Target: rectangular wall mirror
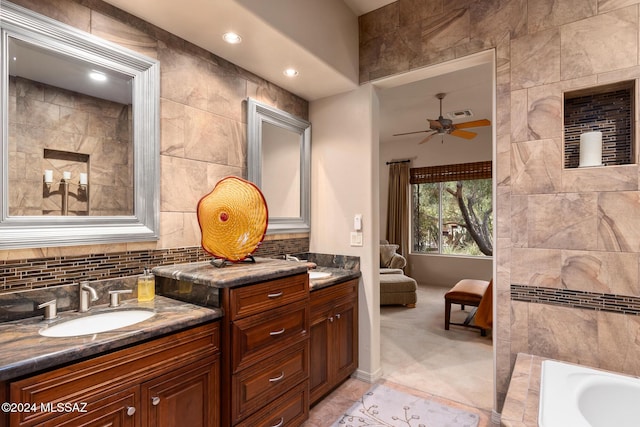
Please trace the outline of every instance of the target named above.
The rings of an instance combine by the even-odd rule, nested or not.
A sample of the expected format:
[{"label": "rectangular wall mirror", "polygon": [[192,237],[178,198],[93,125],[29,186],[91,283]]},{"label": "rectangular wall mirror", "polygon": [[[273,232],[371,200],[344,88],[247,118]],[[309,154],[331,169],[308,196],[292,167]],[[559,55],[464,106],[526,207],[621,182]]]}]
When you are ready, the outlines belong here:
[{"label": "rectangular wall mirror", "polygon": [[159,65],[157,61],[3,0],[0,7],[2,44],[2,148],[1,152],[2,186],[0,229],[0,248],[36,247],[153,240],[158,238],[159,163]]},{"label": "rectangular wall mirror", "polygon": [[249,98],[248,103],[248,179],[258,186],[265,197],[269,211],[268,234],[309,232],[310,228],[310,123],[281,110]]}]

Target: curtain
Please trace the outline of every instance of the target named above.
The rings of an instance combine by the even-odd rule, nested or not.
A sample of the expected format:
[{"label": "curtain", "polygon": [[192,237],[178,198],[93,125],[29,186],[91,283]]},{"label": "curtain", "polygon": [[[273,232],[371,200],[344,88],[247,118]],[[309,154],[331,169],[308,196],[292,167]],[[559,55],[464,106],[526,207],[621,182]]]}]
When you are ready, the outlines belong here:
[{"label": "curtain", "polygon": [[390,164],[389,173],[389,187],[387,213],[387,228],[386,230],[387,240],[391,243],[399,245],[398,253],[406,257],[409,251],[409,162],[399,162]]}]

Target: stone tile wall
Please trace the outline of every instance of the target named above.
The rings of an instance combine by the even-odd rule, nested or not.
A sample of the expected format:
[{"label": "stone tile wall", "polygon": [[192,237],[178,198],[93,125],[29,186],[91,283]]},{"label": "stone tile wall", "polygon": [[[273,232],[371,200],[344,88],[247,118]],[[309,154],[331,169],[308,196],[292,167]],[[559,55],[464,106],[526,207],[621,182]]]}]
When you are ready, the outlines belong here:
[{"label": "stone tile wall", "polygon": [[[563,92],[640,78],[639,45],[639,0],[400,0],[360,17],[360,75],[361,83],[495,48],[497,77],[496,156],[497,189],[495,258],[499,275],[495,278],[497,301],[494,337],[497,341],[497,370],[498,412],[502,407],[513,363],[518,352],[581,363],[640,376],[640,316],[535,302],[511,300],[511,285],[552,288],[562,292],[573,291],[639,297],[640,233],[637,225],[640,215],[640,199],[637,153],[628,165],[566,170],[563,166]],[[638,134],[637,108],[634,108],[633,133]],[[639,95],[633,94],[635,104]]]},{"label": "stone tile wall", "polygon": [[[200,246],[200,233],[196,212],[197,202],[222,178],[230,175],[246,177],[246,98],[251,97],[308,120],[308,102],[237,66],[100,0],[12,0],[17,4],[87,32],[159,60],[161,77],[161,124],[160,238],[159,242],[25,249],[0,251],[2,285],[0,292],[65,283],[83,276],[87,280],[139,273],[144,265],[153,266],[154,262],[173,262],[179,253],[181,262],[197,260],[203,256]],[[309,236],[267,236],[257,254],[263,256],[309,251]]]}]

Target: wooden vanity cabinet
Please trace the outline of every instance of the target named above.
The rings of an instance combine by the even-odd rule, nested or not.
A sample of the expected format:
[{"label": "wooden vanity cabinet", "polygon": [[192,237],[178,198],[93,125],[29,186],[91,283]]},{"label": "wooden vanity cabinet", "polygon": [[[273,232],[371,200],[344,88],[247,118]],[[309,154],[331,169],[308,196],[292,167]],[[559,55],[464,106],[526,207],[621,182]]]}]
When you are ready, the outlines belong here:
[{"label": "wooden vanity cabinet", "polygon": [[216,427],[220,425],[219,418],[220,332],[219,321],[159,338],[154,340],[22,379],[11,381],[9,385],[9,401],[40,404],[75,404],[76,411],[43,411],[14,413],[10,414],[10,426],[172,426]]},{"label": "wooden vanity cabinet", "polygon": [[358,359],[358,280],[353,280],[312,292],[310,298],[311,309],[310,376],[310,394],[311,404],[317,403],[320,399],[346,379],[357,369]]},{"label": "wooden vanity cabinet", "polygon": [[309,400],[308,384],[309,372],[309,294],[308,275],[304,273],[240,287],[222,289],[221,302],[225,315],[223,319],[222,370],[222,396],[228,396],[222,403],[222,425],[227,426],[299,426],[308,418]]}]

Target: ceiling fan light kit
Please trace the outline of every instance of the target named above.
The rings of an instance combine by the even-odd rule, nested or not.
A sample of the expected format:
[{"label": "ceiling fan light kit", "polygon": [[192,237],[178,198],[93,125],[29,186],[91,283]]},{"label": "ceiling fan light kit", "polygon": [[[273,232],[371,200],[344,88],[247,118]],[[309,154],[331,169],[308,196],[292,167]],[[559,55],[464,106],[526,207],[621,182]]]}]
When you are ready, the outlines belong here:
[{"label": "ceiling fan light kit", "polygon": [[[438,93],[436,96],[440,103],[440,113],[438,119],[427,119],[429,125],[429,129],[420,131],[410,132],[395,134],[392,136],[398,136],[421,133],[428,133],[430,134],[420,141],[419,144],[429,141],[433,136],[438,134],[442,135],[442,143],[446,134],[470,140],[476,137],[477,133],[462,129],[486,126],[490,126],[491,122],[486,119],[477,120],[454,124],[452,120],[447,118],[444,118],[442,114],[442,101],[446,95],[445,93]],[[468,109],[463,111],[469,111],[469,116],[473,114]],[[454,114],[458,115],[454,112],[448,115]]]}]

